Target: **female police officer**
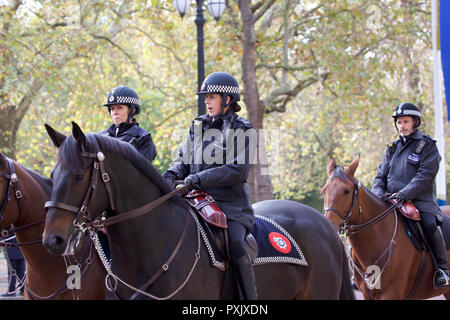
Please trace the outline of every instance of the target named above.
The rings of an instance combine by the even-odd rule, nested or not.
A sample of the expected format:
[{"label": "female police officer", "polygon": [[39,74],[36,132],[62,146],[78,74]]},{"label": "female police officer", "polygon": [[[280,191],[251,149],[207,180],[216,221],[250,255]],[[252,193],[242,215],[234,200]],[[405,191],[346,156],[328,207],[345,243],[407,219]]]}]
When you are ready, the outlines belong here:
[{"label": "female police officer", "polygon": [[126,86],[118,86],[110,91],[107,97],[107,102],[103,105],[108,107],[108,111],[114,123],[107,129],[100,132],[102,134],[130,143],[151,162],[156,156],[156,149],[150,133],[145,130],[140,128],[134,117],[136,115],[140,113],[141,108],[139,102],[139,98],[136,92],[132,89]]},{"label": "female police officer", "polygon": [[[236,114],[241,108],[237,103],[240,99],[240,94],[238,82],[232,75],[224,72],[214,72],[205,79],[198,94],[204,94],[207,108],[207,114],[198,117],[194,120],[189,132],[189,141],[180,152],[179,157],[185,159],[180,163],[174,164],[163,176],[173,185],[174,180],[184,179],[185,184],[189,184],[195,189],[201,189],[211,194],[227,216],[228,232],[232,269],[241,292],[240,298],[250,300],[257,299],[256,284],[252,263],[244,247],[244,239],[247,233],[253,228],[254,214],[249,198],[249,188],[246,182],[250,168],[250,156],[251,148],[248,136],[243,138],[244,144],[239,145],[230,141],[230,132],[246,135],[252,131],[252,124],[246,119],[240,117]],[[236,135],[231,138],[235,142],[239,140]]]}]

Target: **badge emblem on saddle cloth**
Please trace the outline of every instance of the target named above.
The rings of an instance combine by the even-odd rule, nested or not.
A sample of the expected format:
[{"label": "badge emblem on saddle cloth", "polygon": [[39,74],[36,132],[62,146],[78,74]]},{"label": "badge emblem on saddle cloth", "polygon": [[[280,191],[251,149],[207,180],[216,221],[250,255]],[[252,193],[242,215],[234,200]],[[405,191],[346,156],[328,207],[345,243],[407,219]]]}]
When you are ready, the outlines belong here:
[{"label": "badge emblem on saddle cloth", "polygon": [[203,191],[199,190],[193,190],[186,195],[184,197],[190,205],[204,220],[210,224],[220,228],[227,228],[227,219],[225,214],[211,196],[211,195]]}]

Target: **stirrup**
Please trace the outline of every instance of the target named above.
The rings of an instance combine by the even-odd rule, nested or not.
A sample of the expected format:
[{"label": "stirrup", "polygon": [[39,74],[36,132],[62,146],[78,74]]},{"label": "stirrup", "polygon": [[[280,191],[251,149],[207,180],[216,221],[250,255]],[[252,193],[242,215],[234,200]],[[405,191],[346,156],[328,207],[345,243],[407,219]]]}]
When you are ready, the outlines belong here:
[{"label": "stirrup", "polygon": [[[437,289],[448,286],[450,285],[449,280],[449,276],[441,269],[439,269],[435,271],[433,278],[433,286],[436,290]],[[437,277],[439,273],[443,274],[443,275],[445,279],[445,283],[438,285],[436,285],[436,283]]]}]

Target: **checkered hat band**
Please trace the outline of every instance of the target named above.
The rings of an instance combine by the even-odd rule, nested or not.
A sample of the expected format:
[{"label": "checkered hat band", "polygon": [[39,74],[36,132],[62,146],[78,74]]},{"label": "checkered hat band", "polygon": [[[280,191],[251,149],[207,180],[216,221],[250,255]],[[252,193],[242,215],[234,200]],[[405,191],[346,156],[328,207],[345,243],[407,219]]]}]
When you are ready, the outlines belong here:
[{"label": "checkered hat band", "polygon": [[205,91],[209,92],[214,93],[212,92],[228,93],[232,93],[239,94],[240,92],[239,87],[232,86],[218,85],[207,85],[207,90]]},{"label": "checkered hat band", "polygon": [[404,109],[400,111],[402,112],[400,113],[396,111],[394,114],[394,116],[414,116],[421,117],[421,115],[419,111],[415,110],[410,110],[406,109],[405,111]]},{"label": "checkered hat band", "polygon": [[122,96],[115,96],[115,100],[117,103],[130,104],[134,104],[139,105],[139,99],[134,97]]}]

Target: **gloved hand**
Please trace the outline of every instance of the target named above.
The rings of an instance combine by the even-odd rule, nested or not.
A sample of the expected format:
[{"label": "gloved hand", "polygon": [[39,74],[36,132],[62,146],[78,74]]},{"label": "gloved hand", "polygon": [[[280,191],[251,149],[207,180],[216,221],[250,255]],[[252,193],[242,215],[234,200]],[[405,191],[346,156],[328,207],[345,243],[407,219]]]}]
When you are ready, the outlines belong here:
[{"label": "gloved hand", "polygon": [[400,202],[405,202],[407,200],[405,196],[400,192],[395,195],[395,199],[396,199]]},{"label": "gloved hand", "polygon": [[173,189],[175,189],[175,184],[176,176],[169,172],[165,172],[162,176],[163,176],[171,187]]},{"label": "gloved hand", "polygon": [[194,189],[200,189],[201,187],[200,183],[200,179],[198,175],[196,174],[191,174],[184,179],[184,183],[187,185],[191,185]]},{"label": "gloved hand", "polygon": [[385,193],[381,198],[386,202],[387,201],[391,199],[389,198],[393,195],[389,193]]}]

